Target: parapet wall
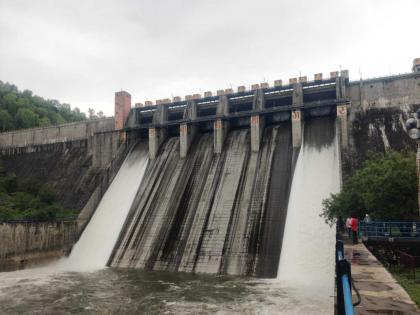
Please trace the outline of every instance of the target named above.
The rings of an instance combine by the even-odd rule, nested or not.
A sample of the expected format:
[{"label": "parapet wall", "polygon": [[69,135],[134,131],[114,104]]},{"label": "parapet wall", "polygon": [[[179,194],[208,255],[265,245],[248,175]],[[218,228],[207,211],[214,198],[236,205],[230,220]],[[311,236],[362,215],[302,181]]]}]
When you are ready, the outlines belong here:
[{"label": "parapet wall", "polygon": [[36,128],[0,133],[0,147],[19,147],[52,143],[70,141],[85,139],[97,132],[105,132],[114,130],[114,117],[106,118],[94,120],[89,120],[81,122],[65,124],[54,126]]}]

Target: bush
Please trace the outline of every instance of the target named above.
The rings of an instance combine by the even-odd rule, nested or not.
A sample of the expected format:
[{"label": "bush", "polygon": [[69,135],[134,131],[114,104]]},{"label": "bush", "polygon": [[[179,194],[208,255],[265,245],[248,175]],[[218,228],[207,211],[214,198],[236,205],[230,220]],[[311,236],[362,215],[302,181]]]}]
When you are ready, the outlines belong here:
[{"label": "bush", "polygon": [[345,183],[341,192],[337,194],[332,194],[331,197],[323,201],[323,215],[326,217],[327,221],[331,221],[338,217],[347,217],[353,214],[359,217],[363,217],[368,212],[373,219],[390,220],[413,220],[418,219],[416,160],[414,152],[405,152],[401,153],[393,151],[389,151],[384,155],[373,157],[367,160],[361,170],[358,171]]},{"label": "bush", "polygon": [[22,181],[19,185],[19,190],[29,193],[33,195],[38,195],[40,189],[42,185],[42,183],[37,179],[33,178],[29,178]]},{"label": "bush", "polygon": [[54,202],[56,198],[55,193],[52,187],[45,185],[39,189],[39,197],[41,201],[46,203],[49,204],[53,203]]},{"label": "bush", "polygon": [[0,191],[3,191],[8,193],[12,193],[17,191],[18,186],[16,176],[15,174],[11,174],[11,175],[4,177],[0,177]]},{"label": "bush", "polygon": [[50,221],[59,218],[77,217],[77,211],[64,208],[55,202],[56,198],[54,190],[51,186],[45,185],[42,186],[39,180],[30,178],[17,185],[16,176],[12,175],[0,176],[0,221],[15,220],[25,220]]}]

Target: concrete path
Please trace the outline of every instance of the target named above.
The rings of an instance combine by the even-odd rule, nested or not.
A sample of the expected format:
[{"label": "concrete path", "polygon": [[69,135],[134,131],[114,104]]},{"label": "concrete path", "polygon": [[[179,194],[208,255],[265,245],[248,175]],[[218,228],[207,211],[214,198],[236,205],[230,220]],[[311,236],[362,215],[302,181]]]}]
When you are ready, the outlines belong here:
[{"label": "concrete path", "polygon": [[[351,269],[356,288],[358,289],[362,298],[362,303],[355,308],[357,314],[361,315],[368,314],[387,314],[391,315],[420,314],[420,310],[416,307],[414,303],[406,292],[391,275],[369,251],[363,244],[351,245],[346,244],[345,247],[345,257],[351,264]],[[355,294],[353,300],[356,301]]]}]

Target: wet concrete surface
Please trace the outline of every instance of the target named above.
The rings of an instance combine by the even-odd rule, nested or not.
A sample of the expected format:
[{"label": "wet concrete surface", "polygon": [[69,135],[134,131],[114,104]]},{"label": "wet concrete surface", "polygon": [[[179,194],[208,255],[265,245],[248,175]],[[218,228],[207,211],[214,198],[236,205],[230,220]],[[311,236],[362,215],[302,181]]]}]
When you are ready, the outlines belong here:
[{"label": "wet concrete surface", "polygon": [[[362,315],[375,314],[387,314],[392,315],[409,314],[420,314],[419,310],[406,292],[376,258],[368,250],[362,243],[355,245],[345,244],[345,257],[351,264],[351,271],[355,287],[359,290],[361,297],[361,304],[355,307],[356,314]],[[353,295],[353,301],[357,301],[357,297]]]},{"label": "wet concrete surface", "polygon": [[274,278],[277,273],[291,181],[291,174],[294,152],[291,145],[291,133],[288,124],[276,127],[267,127],[260,152],[250,152],[250,129],[240,129],[231,131],[226,140],[223,152],[219,155],[213,154],[213,134],[198,134],[186,158],[179,159],[179,138],[171,138],[164,144],[157,158],[149,164],[111,259],[111,266],[137,268],[150,270],[239,275],[247,275]]}]

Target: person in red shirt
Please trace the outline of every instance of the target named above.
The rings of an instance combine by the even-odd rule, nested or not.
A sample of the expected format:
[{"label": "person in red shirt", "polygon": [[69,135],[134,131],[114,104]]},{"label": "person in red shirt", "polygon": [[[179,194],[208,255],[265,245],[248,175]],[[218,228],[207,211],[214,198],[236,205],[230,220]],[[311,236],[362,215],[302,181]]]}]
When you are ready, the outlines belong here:
[{"label": "person in red shirt", "polygon": [[355,215],[352,215],[351,220],[351,227],[353,239],[353,244],[357,244],[358,242],[358,229],[359,221]]}]

